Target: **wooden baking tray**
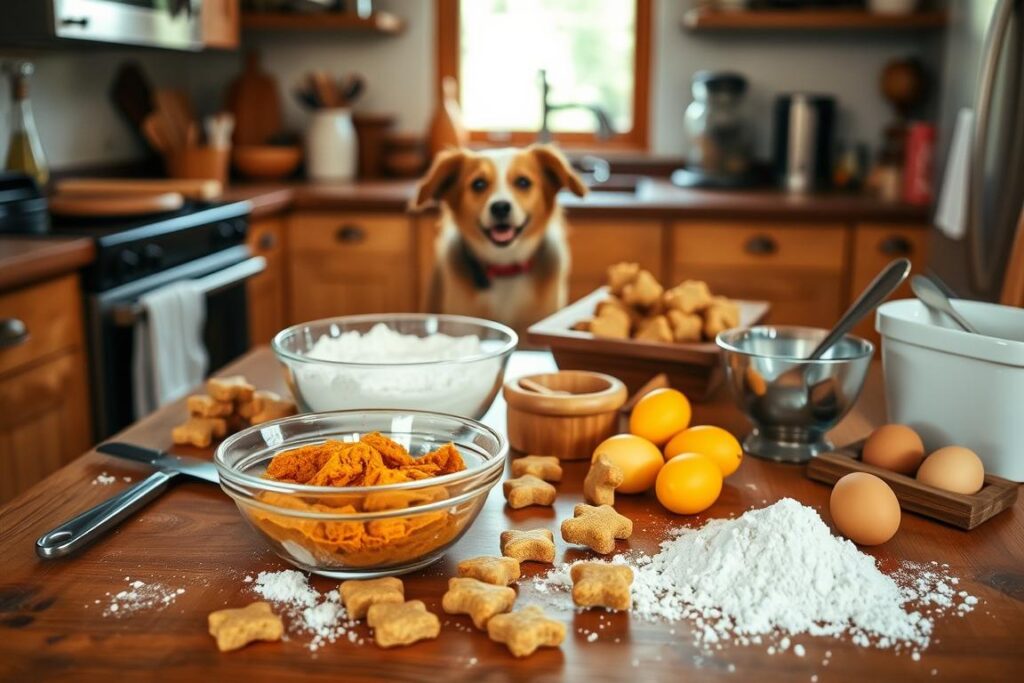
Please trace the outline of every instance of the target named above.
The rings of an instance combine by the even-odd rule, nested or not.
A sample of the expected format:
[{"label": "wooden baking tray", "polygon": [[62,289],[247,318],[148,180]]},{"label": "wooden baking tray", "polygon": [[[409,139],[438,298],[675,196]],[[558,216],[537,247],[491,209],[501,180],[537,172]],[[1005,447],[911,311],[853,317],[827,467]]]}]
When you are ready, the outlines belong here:
[{"label": "wooden baking tray", "polygon": [[[593,317],[596,305],[608,296],[608,288],[602,287],[528,328],[527,340],[532,345],[549,347],[559,368],[597,371],[612,374],[624,382],[633,394],[653,376],[662,372],[668,375],[671,385],[683,391],[691,398],[699,400],[708,397],[717,386],[722,374],[718,347],[714,342],[684,343],[663,343],[635,340],[598,338],[589,333],[571,329],[577,322]],[[765,317],[771,307],[767,302],[735,300],[740,310],[740,326],[751,326]]]},{"label": "wooden baking tray", "polygon": [[1018,484],[993,475],[985,475],[983,488],[977,493],[972,495],[952,493],[919,482],[915,478],[863,463],[860,458],[865,439],[838,450],[822,454],[810,461],[807,466],[807,475],[810,479],[831,485],[847,474],[854,472],[866,472],[877,476],[888,483],[896,495],[903,509],[968,530],[972,529],[1004,510],[1013,506],[1018,494]]}]

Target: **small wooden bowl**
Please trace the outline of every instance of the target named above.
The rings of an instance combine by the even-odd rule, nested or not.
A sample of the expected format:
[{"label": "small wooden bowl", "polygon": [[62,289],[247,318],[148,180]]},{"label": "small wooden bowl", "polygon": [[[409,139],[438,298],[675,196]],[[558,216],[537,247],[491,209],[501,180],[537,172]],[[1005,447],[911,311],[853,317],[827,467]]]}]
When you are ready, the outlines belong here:
[{"label": "small wooden bowl", "polygon": [[587,371],[561,371],[554,373],[529,376],[529,380],[552,391],[568,393],[545,394],[525,388],[519,384],[519,378],[507,381],[502,389],[507,405],[507,428],[510,445],[515,450],[529,454],[552,455],[564,460],[589,459],[598,444],[617,432],[618,412],[627,399],[627,388],[622,381],[609,375]]},{"label": "small wooden bowl", "polygon": [[234,148],[232,155],[232,161],[235,168],[241,175],[254,180],[279,180],[293,175],[301,163],[302,159],[302,149],[298,146],[252,145],[239,145]]}]

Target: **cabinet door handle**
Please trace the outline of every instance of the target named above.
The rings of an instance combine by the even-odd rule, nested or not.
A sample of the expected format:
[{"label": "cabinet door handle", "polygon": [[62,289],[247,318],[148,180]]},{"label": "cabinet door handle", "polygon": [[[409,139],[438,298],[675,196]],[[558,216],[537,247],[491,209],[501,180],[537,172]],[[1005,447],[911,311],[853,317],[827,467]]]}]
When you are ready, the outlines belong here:
[{"label": "cabinet door handle", "polygon": [[366,237],[366,233],[364,229],[354,225],[344,225],[337,230],[335,234],[336,240],[343,243],[352,244],[362,243]]},{"label": "cabinet door handle", "polygon": [[22,320],[15,318],[4,318],[0,320],[0,348],[12,348],[20,345],[28,341],[30,335],[27,327]]},{"label": "cabinet door handle", "polygon": [[879,244],[878,248],[881,253],[890,256],[907,256],[911,255],[913,251],[913,247],[909,240],[901,236],[895,235],[882,240]]},{"label": "cabinet door handle", "polygon": [[750,254],[759,255],[769,255],[778,252],[778,245],[773,237],[766,235],[756,235],[748,240],[744,246],[745,251]]},{"label": "cabinet door handle", "polygon": [[257,241],[259,249],[263,251],[268,251],[273,249],[276,245],[276,239],[274,234],[268,232],[260,235]]}]

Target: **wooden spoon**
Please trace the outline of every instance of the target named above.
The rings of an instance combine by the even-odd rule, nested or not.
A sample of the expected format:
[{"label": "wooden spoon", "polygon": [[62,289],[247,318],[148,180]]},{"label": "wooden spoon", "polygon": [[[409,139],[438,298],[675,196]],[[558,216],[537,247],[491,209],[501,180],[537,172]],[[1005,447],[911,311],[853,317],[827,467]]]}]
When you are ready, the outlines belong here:
[{"label": "wooden spoon", "polygon": [[559,390],[555,390],[545,386],[533,380],[524,377],[519,379],[518,382],[523,388],[543,395],[569,395],[570,392]]}]

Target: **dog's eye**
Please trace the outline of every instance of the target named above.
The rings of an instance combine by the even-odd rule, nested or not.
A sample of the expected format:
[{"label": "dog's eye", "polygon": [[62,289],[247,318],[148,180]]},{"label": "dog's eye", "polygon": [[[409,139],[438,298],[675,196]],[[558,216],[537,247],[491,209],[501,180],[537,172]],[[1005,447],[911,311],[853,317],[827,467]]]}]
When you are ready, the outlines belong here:
[{"label": "dog's eye", "polygon": [[475,192],[481,192],[486,189],[488,184],[486,180],[482,178],[478,178],[473,180],[471,184],[471,189]]},{"label": "dog's eye", "polygon": [[516,187],[523,189],[527,189],[532,186],[532,181],[528,178],[524,176],[518,176],[514,182]]}]

